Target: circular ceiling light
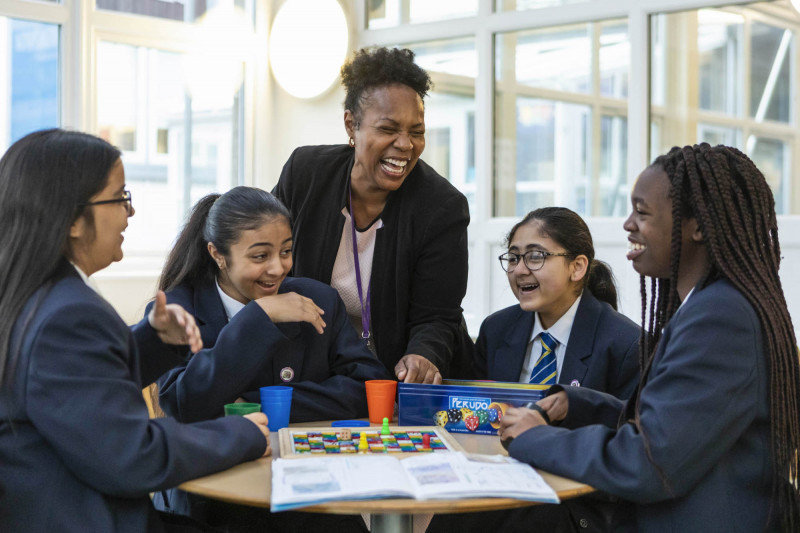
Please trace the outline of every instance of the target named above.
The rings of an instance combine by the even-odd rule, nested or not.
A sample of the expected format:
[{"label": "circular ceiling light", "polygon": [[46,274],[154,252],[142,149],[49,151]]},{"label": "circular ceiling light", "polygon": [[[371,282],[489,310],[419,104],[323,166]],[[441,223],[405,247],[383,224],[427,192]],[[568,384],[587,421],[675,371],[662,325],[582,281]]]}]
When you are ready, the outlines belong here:
[{"label": "circular ceiling light", "polygon": [[269,46],[270,63],[273,74],[281,87],[290,94],[299,98],[312,98],[321,94],[331,87],[338,78],[340,68],[346,57],[348,41],[348,29],[345,14],[337,0],[287,0],[280,8],[272,24]]}]

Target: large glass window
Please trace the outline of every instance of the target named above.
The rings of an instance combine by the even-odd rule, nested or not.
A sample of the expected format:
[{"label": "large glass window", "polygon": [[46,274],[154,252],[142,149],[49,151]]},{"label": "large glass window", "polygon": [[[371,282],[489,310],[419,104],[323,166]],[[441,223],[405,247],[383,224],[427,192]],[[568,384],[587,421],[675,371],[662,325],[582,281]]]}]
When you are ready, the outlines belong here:
[{"label": "large glass window", "polygon": [[397,26],[406,23],[415,23],[437,21],[470,16],[474,16],[477,12],[478,0],[361,0],[365,1],[368,21],[368,28],[372,29]]},{"label": "large glass window", "polygon": [[[787,3],[762,2],[754,4],[662,14],[651,17],[651,156],[666,152],[672,146],[703,142],[735,146],[749,155],[764,174],[775,195],[777,213],[782,214],[800,213],[800,199],[792,200],[792,146],[797,144],[795,104],[792,97],[799,89],[796,45],[798,24],[788,22],[798,17]],[[784,9],[789,17],[781,17],[776,9]]]},{"label": "large glass window", "polygon": [[240,182],[239,140],[241,133],[239,97],[232,95],[194,100],[185,92],[180,55],[155,49],[101,41],[98,50],[98,69],[97,102],[98,134],[122,149],[128,187],[134,195],[137,215],[132,218],[126,234],[126,247],[131,253],[168,248],[186,212],[202,196],[214,191],[224,191]]},{"label": "large glass window", "polygon": [[498,11],[515,11],[521,11],[567,5],[587,2],[589,0],[495,0],[495,9]]},{"label": "large glass window", "polygon": [[475,51],[474,40],[470,38],[408,45],[416,54],[416,62],[431,75],[434,86],[427,99],[425,112],[426,130],[426,146],[422,159],[450,181],[466,195],[472,212],[475,206],[475,80],[477,73],[477,55]]},{"label": "large glass window", "polygon": [[59,126],[59,25],[0,17],[0,83],[0,154],[15,141],[31,131]]},{"label": "large glass window", "polygon": [[134,1],[128,0],[96,0],[96,5],[98,9],[122,12],[159,18],[190,22],[204,14],[207,9],[213,7],[214,0],[138,0]]},{"label": "large glass window", "polygon": [[627,98],[630,48],[626,21],[610,21],[539,30],[497,34],[495,43],[495,134],[494,216],[520,216],[537,207],[562,204],[586,215],[619,215],[625,210],[627,193]]}]

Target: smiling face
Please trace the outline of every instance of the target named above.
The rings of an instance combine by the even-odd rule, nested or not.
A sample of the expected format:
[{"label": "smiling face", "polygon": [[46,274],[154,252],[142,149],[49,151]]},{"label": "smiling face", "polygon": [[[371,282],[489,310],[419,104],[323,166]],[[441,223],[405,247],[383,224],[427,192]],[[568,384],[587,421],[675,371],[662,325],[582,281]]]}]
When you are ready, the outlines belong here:
[{"label": "smiling face", "polygon": [[[126,201],[89,206],[84,209],[92,211],[92,222],[88,220],[84,213],[70,227],[70,259],[88,276],[123,258],[122,245],[124,238],[122,234],[128,225],[128,218],[136,212],[131,205],[129,214]],[[121,160],[117,160],[109,174],[106,186],[98,193],[89,199],[89,203],[124,198],[125,182],[125,173]]]},{"label": "smiling face", "polygon": [[358,123],[350,110],[345,111],[345,125],[348,135],[355,140],[355,161],[351,175],[353,188],[364,193],[381,192],[387,193],[398,189],[415,166],[425,146],[424,106],[421,98],[413,89],[404,85],[389,85],[368,90],[362,104],[361,119]]},{"label": "smiling face", "polygon": [[670,256],[672,236],[672,202],[669,196],[669,179],[665,171],[658,167],[651,166],[644,170],[637,179],[631,194],[632,211],[622,227],[629,232],[627,260],[632,261],[634,269],[641,275],[659,278],[670,278]]},{"label": "smiling face", "polygon": [[[575,258],[564,256],[547,257],[541,269],[532,272],[520,260],[515,269],[507,274],[512,291],[519,301],[523,310],[539,313],[542,324],[545,329],[553,325],[569,308],[577,299],[581,286],[580,282],[586,273],[587,257],[582,255]],[[509,244],[509,252],[521,254],[534,249],[552,253],[565,253],[569,252],[542,232],[539,221],[533,220],[517,228]]]},{"label": "smiling face", "polygon": [[288,222],[282,217],[274,217],[255,229],[242,231],[239,240],[231,246],[227,257],[222,255],[211,242],[208,246],[209,252],[220,267],[218,281],[221,288],[226,294],[238,301],[245,304],[255,299],[276,294],[282,282],[292,267],[292,235]]}]

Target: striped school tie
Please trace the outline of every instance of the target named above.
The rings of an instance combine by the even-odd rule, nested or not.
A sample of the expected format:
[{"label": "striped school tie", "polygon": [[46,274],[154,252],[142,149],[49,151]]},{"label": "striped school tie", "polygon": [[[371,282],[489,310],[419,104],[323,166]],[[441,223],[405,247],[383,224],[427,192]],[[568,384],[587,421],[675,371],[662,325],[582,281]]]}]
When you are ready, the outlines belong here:
[{"label": "striped school tie", "polygon": [[529,382],[531,384],[552,385],[556,383],[557,371],[557,367],[555,351],[558,341],[547,332],[543,332],[539,335],[542,346],[541,354],[533,368]]}]

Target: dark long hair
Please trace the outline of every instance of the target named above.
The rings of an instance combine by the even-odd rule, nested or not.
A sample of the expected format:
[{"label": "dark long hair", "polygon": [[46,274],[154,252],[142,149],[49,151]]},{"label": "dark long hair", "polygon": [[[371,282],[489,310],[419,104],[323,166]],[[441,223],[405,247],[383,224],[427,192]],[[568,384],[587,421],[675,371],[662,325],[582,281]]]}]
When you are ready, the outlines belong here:
[{"label": "dark long hair", "polygon": [[[773,195],[763,175],[746,155],[734,148],[704,144],[674,148],[657,158],[651,166],[663,170],[669,178],[673,220],[670,279],[652,279],[648,321],[646,279],[641,277],[642,325],[651,335],[642,335],[641,354],[645,381],[661,332],[681,304],[677,292],[677,280],[681,249],[681,223],[686,218],[695,218],[704,240],[711,268],[704,284],[722,278],[726,279],[746,297],[757,313],[764,335],[769,376],[770,425],[772,451],[776,472],[773,482],[778,511],[785,531],[796,531],[800,525],[800,493],[796,484],[798,477],[798,450],[800,446],[800,363],[795,335],[779,276],[780,249]],[[636,419],[638,426],[638,404]]]},{"label": "dark long hair", "polygon": [[54,275],[60,262],[70,257],[69,229],[82,213],[91,218],[92,207],[81,207],[106,186],[109,173],[120,157],[120,151],[101,139],[87,134],[56,129],[33,132],[15,142],[0,160],[0,274],[0,385],[10,384],[17,355],[10,350],[10,335],[23,307],[30,297]]},{"label": "dark long hair", "polygon": [[257,188],[242,186],[238,186],[221,195],[211,194],[204,197],[194,206],[191,214],[168,257],[158,284],[160,290],[169,291],[184,282],[195,282],[214,279],[218,267],[208,252],[207,245],[210,241],[224,257],[229,257],[230,247],[239,240],[241,232],[258,228],[263,224],[277,217],[284,219],[291,228],[289,211],[278,199],[268,192]]},{"label": "dark long hair", "polygon": [[346,95],[344,103],[344,108],[351,111],[357,123],[361,120],[362,105],[369,94],[369,90],[378,87],[400,84],[408,86],[418,94],[423,101],[432,85],[431,79],[427,72],[414,62],[415,53],[408,49],[381,47],[372,49],[364,48],[354,52],[353,57],[346,62],[341,68],[341,82],[345,89]]},{"label": "dark long hair", "polygon": [[588,288],[597,299],[609,303],[616,311],[618,299],[615,281],[609,265],[596,259],[592,236],[588,227],[583,219],[576,213],[568,208],[560,207],[545,207],[529,212],[521,221],[514,225],[506,238],[506,245],[510,244],[517,230],[524,225],[534,222],[538,222],[540,231],[561,246],[572,256],[585,255],[588,260],[588,271],[581,282],[579,291]]}]

